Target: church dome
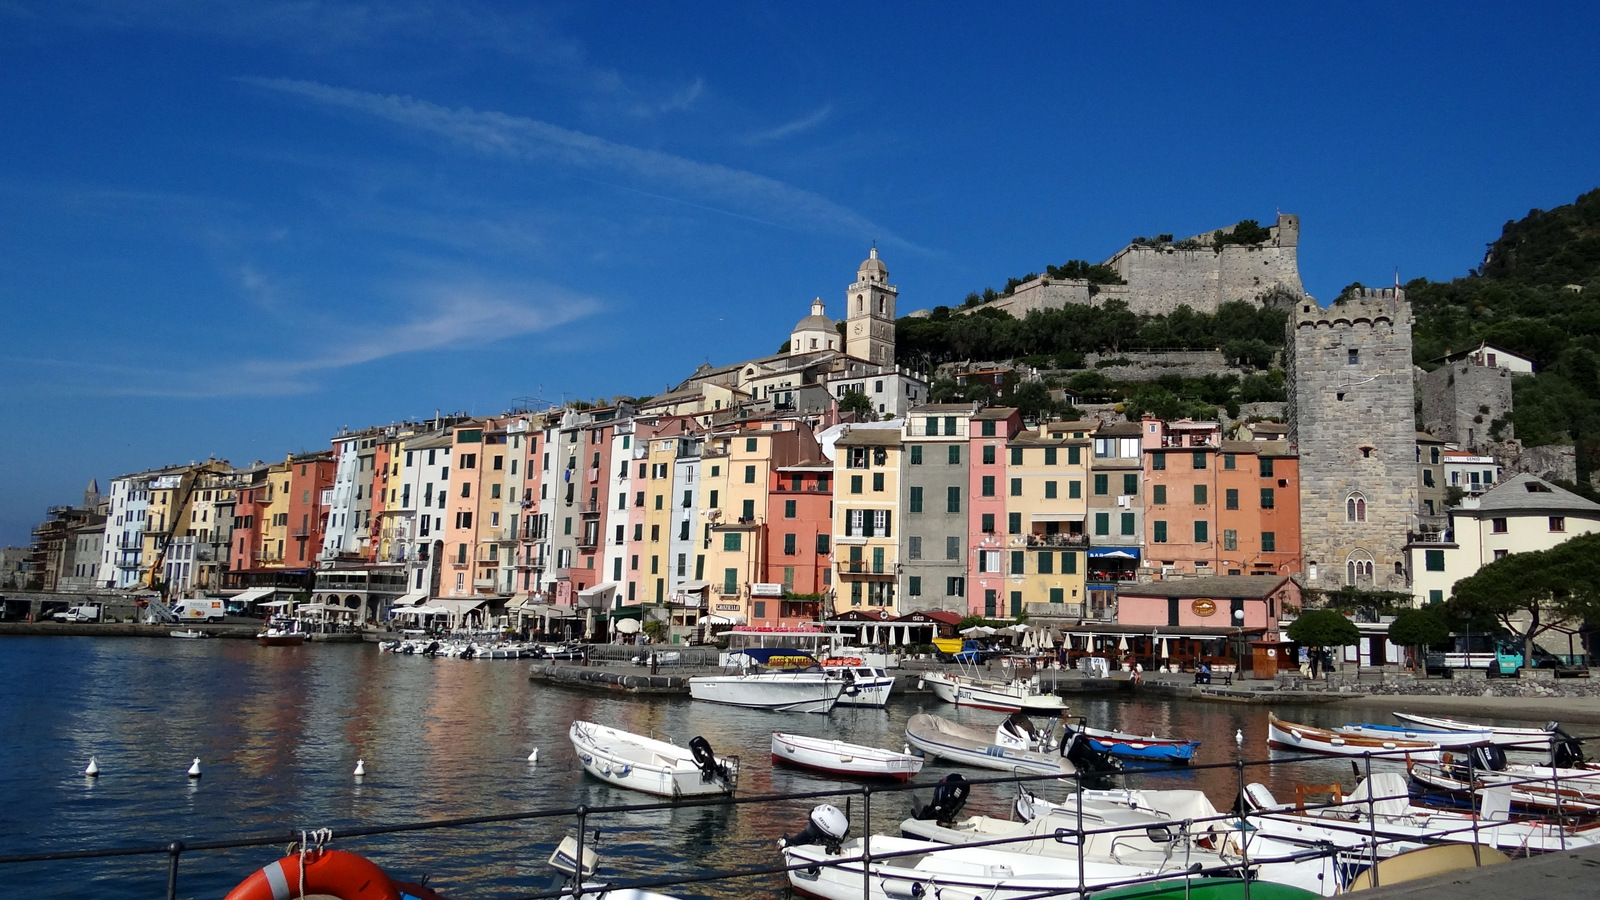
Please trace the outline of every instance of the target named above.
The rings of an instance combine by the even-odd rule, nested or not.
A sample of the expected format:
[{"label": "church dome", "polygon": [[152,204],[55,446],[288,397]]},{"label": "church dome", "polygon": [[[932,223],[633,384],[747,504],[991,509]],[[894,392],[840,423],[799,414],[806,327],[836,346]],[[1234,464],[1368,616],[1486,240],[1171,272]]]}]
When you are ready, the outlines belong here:
[{"label": "church dome", "polygon": [[878,257],[877,251],[874,246],[869,253],[869,258],[862,262],[858,270],[858,274],[863,276],[869,273],[876,273],[886,280],[888,271],[886,265]]},{"label": "church dome", "polygon": [[836,327],[834,322],[824,314],[825,306],[819,297],[811,306],[811,313],[797,323],[792,332],[809,331],[821,331],[834,332]]}]

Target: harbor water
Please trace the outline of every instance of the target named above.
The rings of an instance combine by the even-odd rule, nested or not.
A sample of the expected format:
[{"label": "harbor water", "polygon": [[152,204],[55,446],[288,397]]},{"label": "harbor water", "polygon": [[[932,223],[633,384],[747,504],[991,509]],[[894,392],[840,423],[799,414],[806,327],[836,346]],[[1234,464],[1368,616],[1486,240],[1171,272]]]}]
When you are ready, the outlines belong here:
[{"label": "harbor water", "polygon": [[[370,643],[264,647],[246,641],[20,637],[0,640],[0,674],[6,687],[0,719],[0,855],[142,846],[276,835],[330,827],[337,846],[370,856],[398,877],[427,882],[448,897],[517,897],[548,889],[553,876],[544,861],[576,823],[570,816],[339,841],[340,830],[461,817],[650,803],[656,798],[610,788],[582,775],[566,733],[579,718],[683,742],[702,734],[719,753],[741,756],[739,796],[861,786],[770,764],[770,732],[782,730],[900,749],[907,717],[925,711],[984,726],[998,724],[1003,714],[948,706],[927,693],[894,698],[887,710],[840,708],[830,715],[778,714],[716,706],[677,697],[636,697],[582,692],[528,681],[531,661],[433,659],[382,654]],[[814,799],[709,808],[678,808],[589,817],[586,828],[599,830],[603,875],[622,882],[780,864],[775,841],[802,829]],[[1203,740],[1197,764],[1239,760],[1234,734],[1242,732],[1244,759],[1266,760],[1266,707],[1176,700],[1072,697],[1072,712],[1101,727]],[[113,900],[166,896],[166,856],[4,865],[12,892],[37,898],[93,896]],[[179,897],[220,897],[242,878],[281,854],[282,846],[184,854],[179,870]],[[1353,782],[1348,759],[1253,767],[1246,776],[1292,800],[1294,783]],[[1159,771],[1127,777],[1132,786],[1203,789],[1224,809],[1237,793],[1238,772],[1225,769]],[[1387,710],[1351,704],[1278,708],[1281,717],[1318,725],[1390,720]],[[782,896],[786,882],[776,875],[669,890],[683,897]],[[893,831],[909,809],[910,795],[889,793],[871,800],[874,831]],[[968,810],[1005,816],[1015,792],[976,789]],[[937,762],[916,779],[931,783],[954,769]],[[1069,790],[1047,782],[1034,790],[1047,797]],[[102,772],[97,779],[82,774],[92,756]],[[852,829],[861,828],[860,798],[855,799]],[[185,777],[197,757],[203,777]],[[970,778],[999,775],[962,769]]]}]

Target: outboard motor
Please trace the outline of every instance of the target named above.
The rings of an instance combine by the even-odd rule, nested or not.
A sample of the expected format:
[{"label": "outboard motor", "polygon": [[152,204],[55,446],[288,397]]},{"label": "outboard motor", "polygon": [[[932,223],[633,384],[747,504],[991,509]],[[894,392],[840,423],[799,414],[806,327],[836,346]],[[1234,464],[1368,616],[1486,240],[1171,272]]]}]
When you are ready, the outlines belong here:
[{"label": "outboard motor", "polygon": [[782,837],[779,842],[780,849],[793,846],[821,844],[830,855],[839,853],[849,827],[848,819],[842,811],[830,804],[824,804],[816,807],[810,812],[808,826],[797,835]]},{"label": "outboard motor", "polygon": [[1585,762],[1581,741],[1567,733],[1555,722],[1549,722],[1546,727],[1551,736],[1551,766],[1557,768],[1584,768]]},{"label": "outboard motor", "polygon": [[931,801],[924,806],[913,800],[913,818],[920,820],[930,820],[942,825],[952,822],[964,806],[970,793],[971,785],[958,773],[953,773],[946,776],[935,786]]},{"label": "outboard motor", "polygon": [[997,743],[1033,750],[1037,746],[1039,735],[1031,720],[1023,713],[1019,711],[1011,714],[997,730]]},{"label": "outboard motor", "polygon": [[440,650],[440,642],[436,640],[429,643],[423,650],[423,655],[430,657],[437,656]]},{"label": "outboard motor", "polygon": [[1479,772],[1488,771],[1504,771],[1507,766],[1507,758],[1503,748],[1493,745],[1472,747],[1470,751],[1472,769]]},{"label": "outboard motor", "polygon": [[696,764],[701,771],[703,784],[719,779],[726,783],[732,782],[735,776],[728,766],[718,761],[709,742],[702,736],[695,736],[689,743],[689,748]]},{"label": "outboard motor", "polygon": [[1121,771],[1122,767],[1121,761],[1107,753],[1096,750],[1082,733],[1067,723],[1060,747],[1061,755],[1072,762],[1077,771],[1091,777],[1089,780],[1107,782],[1111,776]]},{"label": "outboard motor", "polygon": [[477,651],[475,645],[469,644],[462,650],[459,658],[466,660],[474,659],[477,654]]}]

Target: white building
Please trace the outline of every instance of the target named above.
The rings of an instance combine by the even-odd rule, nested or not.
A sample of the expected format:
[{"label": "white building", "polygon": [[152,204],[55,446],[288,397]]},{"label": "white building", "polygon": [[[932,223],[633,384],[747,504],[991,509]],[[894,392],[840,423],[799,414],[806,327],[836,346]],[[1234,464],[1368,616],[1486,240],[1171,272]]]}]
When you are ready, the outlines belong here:
[{"label": "white building", "polygon": [[1441,602],[1450,598],[1455,584],[1493,561],[1511,553],[1546,550],[1579,535],[1600,531],[1600,505],[1530,475],[1521,473],[1477,496],[1467,496],[1459,507],[1449,510],[1451,528],[1439,535],[1419,535],[1407,548],[1414,595],[1420,604]]},{"label": "white building", "polygon": [[140,581],[143,534],[146,528],[151,473],[139,473],[111,479],[105,537],[102,547],[102,562],[99,581],[106,587],[123,589],[137,587]]},{"label": "white building", "polygon": [[1481,494],[1500,482],[1500,466],[1495,457],[1476,454],[1467,451],[1446,449],[1443,455],[1443,473],[1446,487],[1457,487],[1471,494]]}]

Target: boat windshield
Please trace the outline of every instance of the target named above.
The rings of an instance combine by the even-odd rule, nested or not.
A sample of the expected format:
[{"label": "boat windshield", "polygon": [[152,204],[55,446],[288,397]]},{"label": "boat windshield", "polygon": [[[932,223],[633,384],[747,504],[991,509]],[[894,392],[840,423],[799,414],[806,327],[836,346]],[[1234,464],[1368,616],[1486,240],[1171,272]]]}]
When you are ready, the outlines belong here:
[{"label": "boat windshield", "polygon": [[820,666],[816,658],[809,654],[793,648],[748,648],[743,652],[753,665],[765,670],[798,672],[818,670]]},{"label": "boat windshield", "polygon": [[817,657],[828,655],[844,642],[838,633],[816,630],[785,629],[763,630],[751,629],[728,631],[728,652],[733,653],[754,649],[791,649]]}]

